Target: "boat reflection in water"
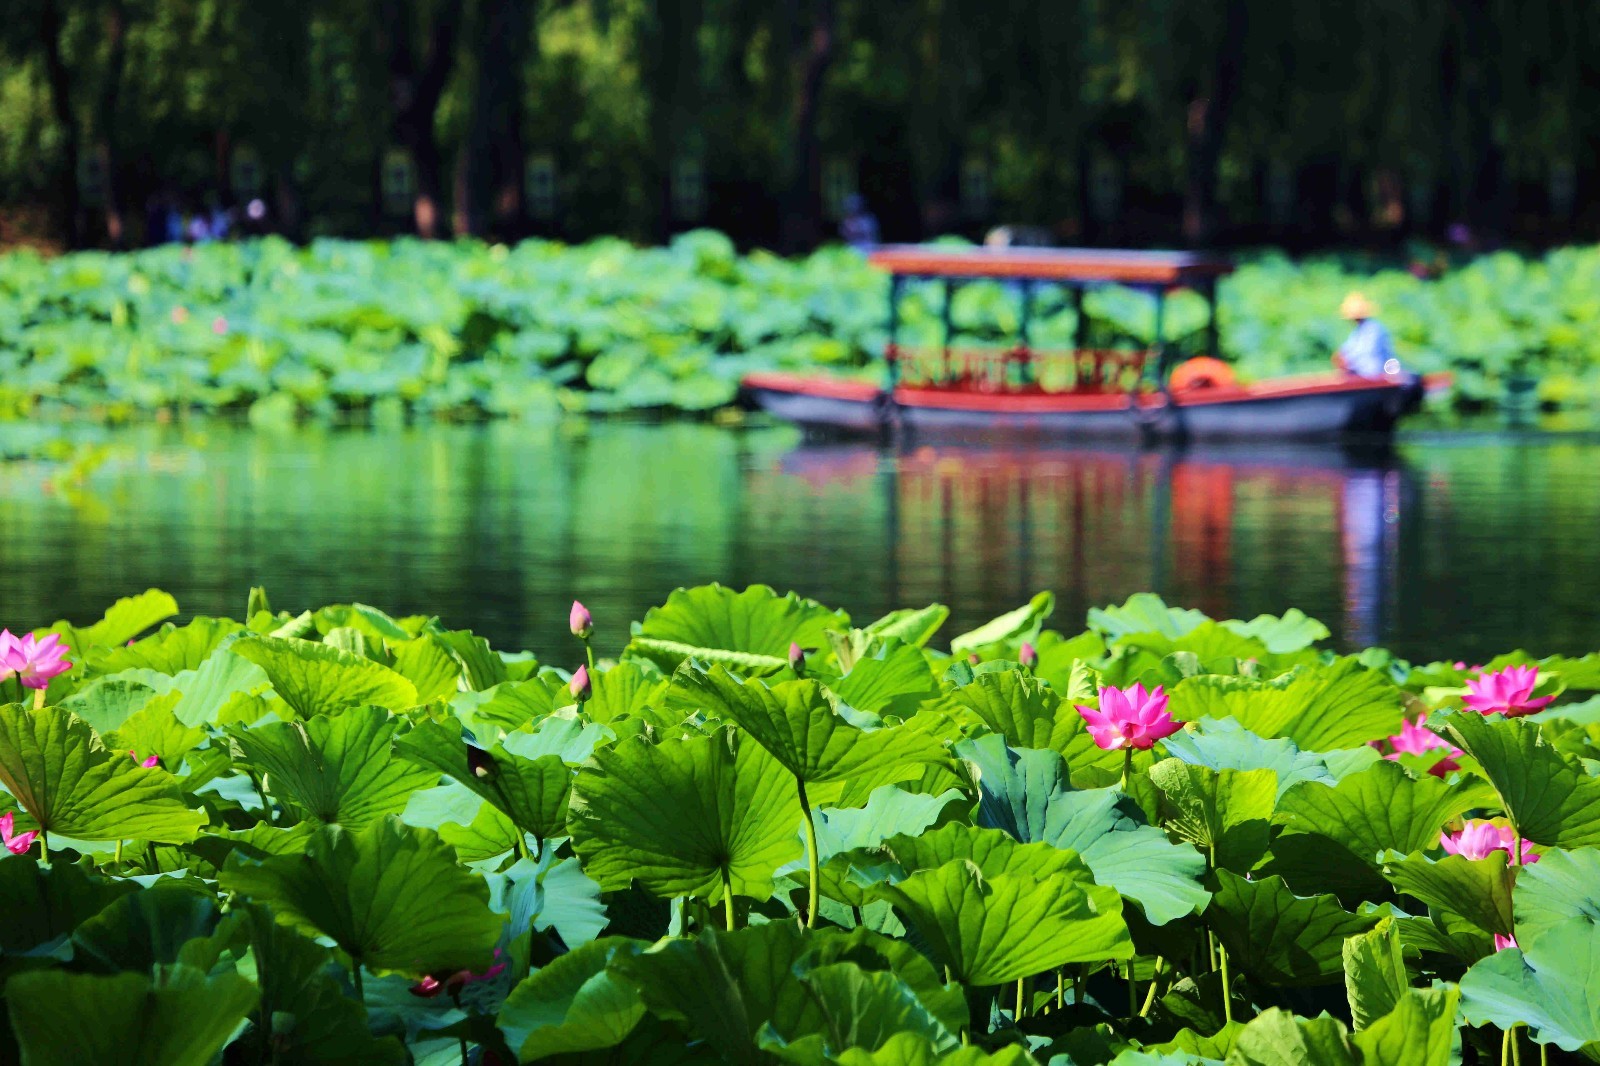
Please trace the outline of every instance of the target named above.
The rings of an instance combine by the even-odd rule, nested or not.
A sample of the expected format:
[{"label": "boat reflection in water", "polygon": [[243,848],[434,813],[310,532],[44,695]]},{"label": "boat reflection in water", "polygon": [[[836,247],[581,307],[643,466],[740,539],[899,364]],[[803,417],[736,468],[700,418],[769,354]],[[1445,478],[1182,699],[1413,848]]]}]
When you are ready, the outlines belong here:
[{"label": "boat reflection in water", "polygon": [[[1157,590],[1170,604],[1197,607],[1215,618],[1246,617],[1296,606],[1329,625],[1337,642],[1351,649],[1382,643],[1394,619],[1401,516],[1415,492],[1412,473],[1391,451],[1292,446],[1204,446],[1179,451],[991,444],[925,446],[897,452],[866,445],[806,444],[749,475],[792,483],[762,485],[761,498],[810,499],[819,537],[848,535],[859,541],[881,540],[884,573],[857,575],[893,606],[940,601],[957,609],[949,633],[1021,603],[1041,588],[1058,593],[1054,626],[1071,631],[1088,608],[1121,601],[1136,591]],[[862,482],[876,481],[879,506],[862,514]]]}]

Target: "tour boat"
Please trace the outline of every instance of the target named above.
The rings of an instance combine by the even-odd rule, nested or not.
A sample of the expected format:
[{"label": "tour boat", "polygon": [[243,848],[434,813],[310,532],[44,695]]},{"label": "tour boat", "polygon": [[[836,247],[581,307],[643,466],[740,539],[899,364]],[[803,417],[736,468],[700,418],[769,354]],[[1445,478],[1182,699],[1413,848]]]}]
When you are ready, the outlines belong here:
[{"label": "tour boat", "polygon": [[[777,417],[808,427],[854,434],[898,431],[938,437],[995,431],[1051,438],[1102,438],[1315,440],[1386,434],[1419,403],[1425,383],[1399,371],[1375,379],[1339,373],[1308,374],[1240,383],[1226,364],[1208,354],[1178,364],[1163,334],[1165,297],[1174,290],[1190,289],[1205,297],[1210,309],[1203,350],[1217,353],[1216,281],[1233,269],[1226,259],[1192,253],[1064,249],[953,249],[924,246],[886,246],[870,253],[870,262],[890,273],[888,384],[819,375],[752,373],[742,383],[749,400]],[[1021,295],[1020,335],[1016,344],[994,349],[953,346],[950,301],[960,284],[1000,280]],[[1150,294],[1154,302],[1154,338],[1147,348],[1090,348],[1082,300],[1085,289],[1113,284]],[[1031,344],[1029,323],[1037,287],[1056,285],[1069,291],[1079,312],[1075,346],[1065,351],[1037,349]],[[907,286],[916,281],[939,286],[944,343],[929,350],[900,345],[900,303]]]}]

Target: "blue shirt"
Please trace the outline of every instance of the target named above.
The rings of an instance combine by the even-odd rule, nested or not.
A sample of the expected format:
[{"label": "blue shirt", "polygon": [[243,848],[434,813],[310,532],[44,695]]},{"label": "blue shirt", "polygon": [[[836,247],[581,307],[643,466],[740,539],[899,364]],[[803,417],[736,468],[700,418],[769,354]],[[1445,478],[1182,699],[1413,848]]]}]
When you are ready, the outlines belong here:
[{"label": "blue shirt", "polygon": [[1367,319],[1358,323],[1339,350],[1344,359],[1348,372],[1363,377],[1379,378],[1385,376],[1385,364],[1395,357],[1390,333],[1375,319]]}]

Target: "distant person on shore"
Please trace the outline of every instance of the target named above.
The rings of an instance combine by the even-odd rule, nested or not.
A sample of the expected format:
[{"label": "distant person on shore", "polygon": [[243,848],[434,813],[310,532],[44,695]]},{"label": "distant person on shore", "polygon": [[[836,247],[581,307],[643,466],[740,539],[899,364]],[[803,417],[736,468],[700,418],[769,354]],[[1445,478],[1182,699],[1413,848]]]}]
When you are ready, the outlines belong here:
[{"label": "distant person on shore", "polygon": [[859,193],[852,193],[845,199],[844,206],[845,213],[840,225],[840,235],[845,242],[853,247],[863,250],[872,248],[879,243],[879,228],[877,218],[866,208],[864,199]]},{"label": "distant person on shore", "polygon": [[1349,336],[1333,356],[1333,364],[1346,374],[1366,378],[1382,378],[1398,374],[1401,368],[1395,353],[1389,331],[1377,320],[1378,306],[1360,292],[1350,292],[1340,306],[1340,316],[1355,324]]}]

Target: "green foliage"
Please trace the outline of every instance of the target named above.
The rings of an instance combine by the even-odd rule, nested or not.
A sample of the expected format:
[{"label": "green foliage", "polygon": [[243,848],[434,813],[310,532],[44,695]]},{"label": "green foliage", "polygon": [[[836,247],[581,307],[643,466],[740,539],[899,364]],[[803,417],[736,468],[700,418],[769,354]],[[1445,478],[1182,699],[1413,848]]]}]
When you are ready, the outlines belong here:
[{"label": "green foliage", "polygon": [[[1366,747],[1403,705],[1388,670],[1317,651],[1318,627],[1297,615],[1221,624],[1143,596],[1094,614],[1089,635],[1046,632],[1040,610],[988,627],[975,665],[927,646],[942,610],[900,613],[860,631],[842,614],[792,595],[714,587],[680,591],[639,628],[627,658],[597,663],[591,700],[573,703],[560,675],[429,618],[396,619],[353,604],[276,617],[258,596],[250,630],[207,619],[123,645],[125,629],[155,612],[119,607],[113,645],[89,642],[39,706],[0,706],[0,804],[18,834],[42,827],[49,845],[0,858],[0,984],[8,1010],[0,1061],[441,1063],[468,1060],[845,1064],[1241,1063],[1436,1064],[1496,1054],[1502,1032],[1590,1055],[1600,1038],[1591,989],[1600,978],[1600,850],[1593,844],[1592,766],[1569,753],[1576,725],[1560,715],[1519,721],[1447,711],[1428,720],[1468,752],[1445,778],[1416,773]],[[1255,662],[1220,655],[1172,690],[1187,727],[1127,760],[1094,744],[1075,705],[1153,644],[1255,642]],[[1516,824],[1539,856],[1530,866],[1444,853],[1440,838],[1466,818]],[[1009,659],[1023,636],[1050,652],[1068,693]],[[803,638],[809,651],[797,678],[784,649]],[[141,768],[127,748],[158,755],[161,767]]]}]

